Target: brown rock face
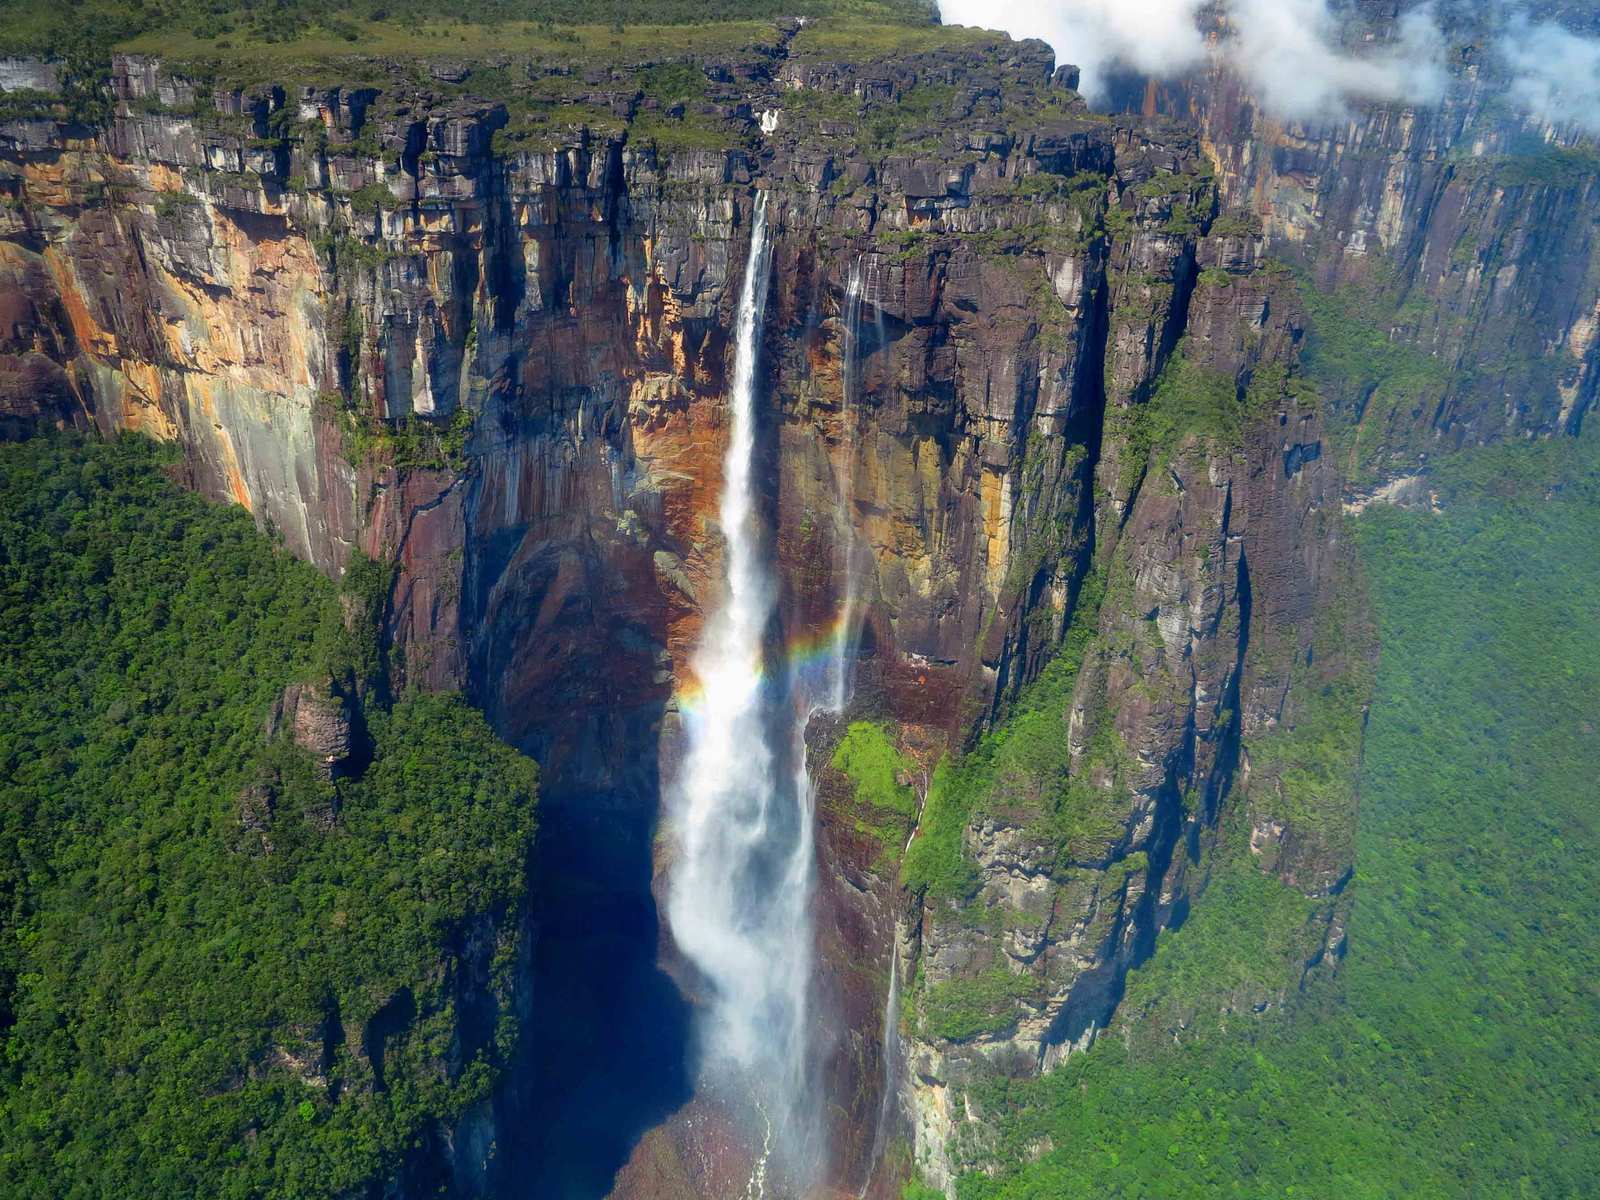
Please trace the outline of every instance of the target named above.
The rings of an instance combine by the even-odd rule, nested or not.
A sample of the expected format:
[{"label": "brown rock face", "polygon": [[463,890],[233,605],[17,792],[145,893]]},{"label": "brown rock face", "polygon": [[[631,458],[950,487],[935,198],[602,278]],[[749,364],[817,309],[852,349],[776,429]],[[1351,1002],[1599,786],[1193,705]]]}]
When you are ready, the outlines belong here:
[{"label": "brown rock face", "polygon": [[335,694],[325,685],[294,684],[287,687],[269,717],[267,734],[270,738],[281,728],[286,728],[295,744],[311,754],[322,778],[332,778],[350,757],[353,749],[352,720],[349,703],[344,697]]}]

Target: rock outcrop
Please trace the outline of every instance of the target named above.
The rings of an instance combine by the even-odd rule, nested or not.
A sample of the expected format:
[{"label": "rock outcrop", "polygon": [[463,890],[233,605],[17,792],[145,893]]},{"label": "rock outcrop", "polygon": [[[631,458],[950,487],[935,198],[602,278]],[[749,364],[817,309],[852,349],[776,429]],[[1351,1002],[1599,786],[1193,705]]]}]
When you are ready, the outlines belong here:
[{"label": "rock outcrop", "polygon": [[321,778],[330,779],[339,772],[353,752],[352,717],[347,700],[327,686],[295,684],[286,688],[268,719],[267,736],[272,737],[282,728],[287,730],[294,743],[311,755]]}]

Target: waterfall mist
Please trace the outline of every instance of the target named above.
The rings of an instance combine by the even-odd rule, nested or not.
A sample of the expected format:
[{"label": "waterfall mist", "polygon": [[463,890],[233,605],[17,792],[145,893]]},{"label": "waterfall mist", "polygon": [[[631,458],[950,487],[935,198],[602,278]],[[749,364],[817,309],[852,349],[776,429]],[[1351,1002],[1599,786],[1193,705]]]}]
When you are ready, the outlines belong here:
[{"label": "waterfall mist", "polygon": [[749,1118],[754,1145],[763,1148],[750,1187],[760,1195],[779,1177],[804,1190],[823,1160],[813,1061],[807,1042],[812,965],[813,819],[811,787],[805,770],[803,729],[812,709],[783,670],[770,669],[767,650],[774,623],[777,591],[754,478],[758,366],[770,262],[764,191],[755,204],[750,249],[737,311],[730,433],[719,512],[725,544],[726,589],[720,607],[709,617],[692,664],[701,692],[685,709],[688,749],[672,804],[680,848],[671,873],[667,912],[674,939],[709,985],[697,1028],[702,1091],[722,1097],[735,1113]]}]

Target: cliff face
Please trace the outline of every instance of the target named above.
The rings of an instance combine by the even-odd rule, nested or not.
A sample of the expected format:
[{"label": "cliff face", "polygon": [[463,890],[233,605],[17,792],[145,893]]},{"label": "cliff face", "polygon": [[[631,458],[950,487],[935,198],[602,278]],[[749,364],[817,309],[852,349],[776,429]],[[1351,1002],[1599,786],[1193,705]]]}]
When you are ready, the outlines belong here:
[{"label": "cliff face", "polygon": [[[887,722],[929,807],[936,762],[1036,703],[1028,686],[1068,641],[1082,660],[1046,716],[1050,766],[996,757],[955,833],[963,887],[910,887],[842,801],[822,804],[820,925],[834,1182],[858,1189],[873,1181],[886,1123],[941,1183],[982,1143],[965,1085],[985,1071],[1043,1071],[1112,1021],[1128,969],[1202,894],[1218,839],[1241,832],[1259,866],[1315,901],[1293,973],[1337,960],[1356,799],[1347,780],[1306,810],[1281,741],[1332,703],[1359,715],[1370,642],[1339,525],[1348,477],[1404,474],[1432,446],[1575,428],[1594,395],[1593,256],[1548,241],[1598,199],[1593,177],[1516,185],[1453,157],[1483,114],[1472,97],[1438,116],[1373,112],[1323,133],[1272,126],[1224,76],[1148,92],[1148,110],[1185,110],[1194,124],[1091,116],[1041,44],[918,33],[867,55],[819,32],[786,25],[734,53],[622,66],[347,64],[350,82],[230,83],[132,56],[117,60],[115,120],[101,130],[41,119],[0,124],[0,412],[10,433],[53,419],[140,430],[180,445],[194,487],[247,506],[300,554],[337,575],[354,549],[399,563],[387,620],[399,682],[469,692],[505,737],[543,762],[540,1019],[573,1043],[533,1049],[534,1073],[653,1076],[634,1101],[596,1095],[603,1136],[537,1094],[512,1097],[535,1143],[500,1151],[637,1191],[673,1179],[700,1196],[749,1151],[714,1143],[715,1116],[685,1102],[683,1001],[659,968],[678,970],[652,907],[655,808],[676,756],[675,696],[720,574],[717,526],[729,333],[756,188],[766,189],[775,233],[761,445],[789,645],[824,639],[849,588],[864,614],[855,715]],[[1409,305],[1405,337],[1475,383],[1380,411],[1357,391],[1321,398],[1302,372],[1307,323],[1297,279],[1267,253],[1297,256],[1321,286],[1381,284]],[[883,986],[894,968],[905,993],[893,1070],[907,1107],[883,1106]],[[1516,391],[1512,371],[1560,382],[1557,392]],[[640,1040],[591,1051],[615,1029],[636,1027]],[[813,731],[824,764],[841,730]],[[824,796],[849,790],[823,765]]]},{"label": "cliff face", "polygon": [[[1424,466],[1428,455],[1500,439],[1576,432],[1597,395],[1595,214],[1600,201],[1592,140],[1578,127],[1530,115],[1507,97],[1512,84],[1497,51],[1496,13],[1481,6],[1445,4],[1435,12],[1450,50],[1448,93],[1440,105],[1353,104],[1344,119],[1317,122],[1276,120],[1232,71],[1220,65],[1179,82],[1128,82],[1117,101],[1130,110],[1179,118],[1199,131],[1226,203],[1260,213],[1274,254],[1297,265],[1341,313],[1357,312],[1381,340],[1413,352],[1396,363],[1324,382],[1341,424],[1349,427],[1343,467],[1355,485],[1366,490]],[[1391,37],[1400,5],[1362,2],[1349,6],[1350,39]],[[1552,5],[1539,14],[1581,31],[1593,24],[1592,11],[1580,5]],[[1214,17],[1213,35],[1226,36],[1226,21]]]}]

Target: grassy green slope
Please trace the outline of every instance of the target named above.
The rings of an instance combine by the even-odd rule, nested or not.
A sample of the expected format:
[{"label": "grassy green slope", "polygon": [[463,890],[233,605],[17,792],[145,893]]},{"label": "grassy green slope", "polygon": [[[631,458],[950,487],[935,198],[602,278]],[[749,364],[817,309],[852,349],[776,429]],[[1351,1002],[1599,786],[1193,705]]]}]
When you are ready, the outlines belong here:
[{"label": "grassy green slope", "polygon": [[875,21],[929,23],[935,11],[929,0],[463,0],[444,7],[426,0],[372,0],[366,3],[327,4],[311,0],[268,0],[247,4],[218,0],[76,0],[68,5],[45,0],[11,0],[0,33],[0,51],[59,56],[145,37],[150,52],[193,50],[196,41],[235,50],[297,42],[347,53],[365,51],[460,54],[457,33],[484,28],[528,36],[565,37],[574,27],[621,33],[638,26],[710,25],[798,17],[839,17]]},{"label": "grassy green slope", "polygon": [[[1356,901],[1341,991],[1305,995],[1285,1014],[1197,1023],[1179,1046],[1109,1040],[1040,1081],[993,1085],[982,1100],[996,1132],[995,1178],[973,1174],[960,1182],[962,1200],[1062,1197],[1575,1197],[1590,1194],[1600,1168],[1600,858],[1596,835],[1600,734],[1600,453],[1592,440],[1471,453],[1438,470],[1446,510],[1441,516],[1374,508],[1357,525],[1382,634],[1383,654],[1367,738]],[[1185,930],[1136,975],[1131,987],[1163,985],[1163,973],[1201,970],[1184,939],[1200,932],[1220,964],[1233,964],[1262,938],[1252,913],[1273,907],[1244,902],[1218,928]]]},{"label": "grassy green slope", "polygon": [[[375,757],[360,778],[322,783],[303,751],[263,737],[263,718],[284,684],[371,660],[372,638],[346,634],[334,586],[261,536],[243,511],[210,505],[171,484],[152,444],[130,437],[113,444],[49,438],[0,448],[0,1178],[7,1196],[328,1196],[387,1174],[421,1134],[484,1095],[516,1032],[504,1019],[463,1062],[450,1062],[450,1041],[462,1031],[449,976],[452,939],[475,914],[502,918],[500,974],[510,970],[533,825],[534,765],[496,740],[480,716],[454,698],[414,697],[369,715]],[[398,997],[390,1011],[416,1015],[383,1046],[381,1082],[362,1038],[368,1019]],[[241,824],[241,793],[271,779],[276,809],[263,831]]]},{"label": "grassy green slope", "polygon": [[[879,53],[974,40],[976,34],[937,28],[933,0],[532,0],[468,0],[442,8],[429,0],[373,0],[369,3],[326,4],[311,0],[71,0],[10,0],[0,21],[0,54],[45,58],[62,64],[60,96],[22,91],[0,97],[0,119],[67,116],[93,126],[111,115],[110,67],[113,50],[157,55],[199,85],[198,113],[212,117],[208,89],[278,84],[441,86],[420,64],[440,61],[472,65],[466,94],[508,102],[515,119],[545,113],[570,85],[547,77],[676,63],[685,61],[765,59],[780,39],[779,20],[801,17],[814,21],[794,43],[795,53]],[[566,105],[558,116],[606,122],[614,117],[609,108]],[[640,86],[660,93],[647,72],[640,72]],[[670,121],[659,121],[664,135],[683,132]]]}]

